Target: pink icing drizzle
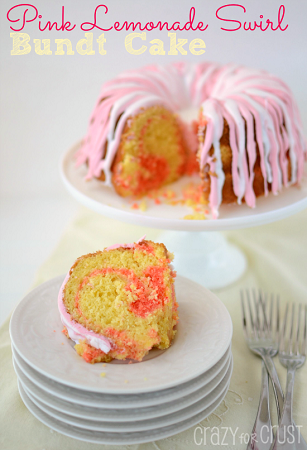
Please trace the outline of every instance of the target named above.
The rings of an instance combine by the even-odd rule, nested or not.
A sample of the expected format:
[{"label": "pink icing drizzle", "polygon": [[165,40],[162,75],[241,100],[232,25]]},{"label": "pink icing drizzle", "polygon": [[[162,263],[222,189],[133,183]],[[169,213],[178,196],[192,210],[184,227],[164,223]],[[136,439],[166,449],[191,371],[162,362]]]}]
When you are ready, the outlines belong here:
[{"label": "pink icing drizzle", "polygon": [[115,244],[106,248],[105,247],[105,251],[114,250],[114,249],[123,248],[134,248],[136,244],[138,244],[145,240],[146,239],[146,235],[143,236],[143,237],[139,239],[136,243],[124,244]]},{"label": "pink icing drizzle", "polygon": [[66,326],[68,333],[69,337],[76,342],[78,342],[81,340],[86,340],[87,343],[98,349],[100,349],[106,353],[107,353],[111,350],[112,344],[110,340],[105,337],[85,328],[85,327],[72,320],[71,316],[66,310],[65,306],[63,302],[63,291],[66,284],[69,278],[69,272],[65,278],[58,295],[58,307],[63,325]]},{"label": "pink icing drizzle", "polygon": [[[250,207],[255,207],[256,200],[253,188],[253,168],[256,158],[255,139],[258,144],[261,159],[260,163],[265,186],[265,194],[268,194],[268,183],[272,183],[272,190],[275,195],[288,183],[287,177],[288,163],[285,152],[289,149],[292,170],[290,184],[295,184],[301,180],[306,152],[306,143],[297,106],[290,90],[282,80],[266,72],[247,68],[231,64],[224,66],[213,63],[203,63],[196,65],[190,65],[183,63],[176,63],[165,67],[151,66],[127,72],[104,84],[90,120],[90,124],[82,146],[77,154],[77,165],[88,162],[88,170],[87,179],[100,176],[102,170],[105,175],[105,184],[111,185],[111,166],[117,151],[123,129],[128,118],[138,113],[140,109],[155,105],[163,105],[174,113],[189,107],[201,108],[207,123],[206,138],[200,149],[201,168],[209,164],[211,173],[217,174],[211,176],[210,206],[214,217],[218,217],[218,209],[222,199],[222,190],[224,182],[224,174],[222,170],[219,142],[224,117],[229,125],[233,156],[232,173],[234,190],[240,203],[243,198]],[[208,156],[212,144],[214,149],[213,157]],[[245,155],[245,140],[247,144],[247,159]],[[245,119],[247,131],[246,137],[243,118]],[[250,168],[248,172],[247,161]]]}]

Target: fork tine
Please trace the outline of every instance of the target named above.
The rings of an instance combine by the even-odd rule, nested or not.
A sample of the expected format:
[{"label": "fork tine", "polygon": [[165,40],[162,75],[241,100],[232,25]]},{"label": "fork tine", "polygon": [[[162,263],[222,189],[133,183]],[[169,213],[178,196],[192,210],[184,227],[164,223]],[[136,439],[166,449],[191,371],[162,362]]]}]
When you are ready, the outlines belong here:
[{"label": "fork tine", "polygon": [[273,318],[274,304],[274,295],[272,292],[271,297],[270,307],[269,324],[269,328],[271,334],[272,332],[272,322]]},{"label": "fork tine", "polygon": [[258,333],[258,334],[262,332],[260,325],[259,306],[259,301],[261,294],[259,289],[258,295],[258,299],[257,297],[257,293],[254,287],[252,290],[252,294],[255,311],[256,318],[255,319],[255,326]]},{"label": "fork tine", "polygon": [[263,328],[266,333],[267,337],[269,334],[269,327],[266,313],[267,295],[262,293],[261,295],[260,293],[259,300],[261,305],[263,316]]},{"label": "fork tine", "polygon": [[291,323],[290,331],[289,344],[289,350],[290,354],[293,354],[293,331],[294,319],[295,307],[295,303],[293,303],[292,306]]},{"label": "fork tine", "polygon": [[249,338],[249,334],[247,328],[247,323],[245,311],[244,300],[244,291],[242,290],[240,290],[241,302],[242,319],[243,323],[243,331],[246,339],[248,339]]},{"label": "fork tine", "polygon": [[276,332],[275,330],[276,335],[276,337],[275,335],[277,341],[279,340],[279,336],[280,318],[280,299],[279,294],[277,294],[276,303]]},{"label": "fork tine", "polygon": [[284,317],[283,325],[282,326],[282,330],[280,338],[280,351],[284,351],[285,349],[285,336],[287,321],[288,311],[289,307],[289,303],[287,303],[286,309]]},{"label": "fork tine", "polygon": [[296,335],[295,346],[294,353],[297,355],[299,355],[299,346],[300,328],[300,323],[301,309],[302,305],[300,303],[299,306],[297,319],[296,328]]},{"label": "fork tine", "polygon": [[251,325],[253,333],[258,337],[258,333],[256,331],[255,322],[254,324],[253,315],[251,304],[250,297],[248,289],[246,289],[246,294],[248,309],[250,317]]}]

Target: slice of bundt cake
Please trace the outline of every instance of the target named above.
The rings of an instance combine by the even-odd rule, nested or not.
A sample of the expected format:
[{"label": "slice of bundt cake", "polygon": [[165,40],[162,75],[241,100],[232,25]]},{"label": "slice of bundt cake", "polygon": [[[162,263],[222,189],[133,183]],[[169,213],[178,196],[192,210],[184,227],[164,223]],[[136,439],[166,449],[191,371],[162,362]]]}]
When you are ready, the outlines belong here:
[{"label": "slice of bundt cake", "polygon": [[142,239],[134,244],[115,245],[104,250],[78,258],[70,270],[60,290],[58,301],[61,318],[64,328],[63,332],[76,343],[75,350],[89,363],[108,362],[113,359],[132,359],[140,361],[154,347],[165,349],[169,347],[175,333],[174,328],[178,319],[174,285],[175,274],[170,264],[172,256],[163,245]]}]

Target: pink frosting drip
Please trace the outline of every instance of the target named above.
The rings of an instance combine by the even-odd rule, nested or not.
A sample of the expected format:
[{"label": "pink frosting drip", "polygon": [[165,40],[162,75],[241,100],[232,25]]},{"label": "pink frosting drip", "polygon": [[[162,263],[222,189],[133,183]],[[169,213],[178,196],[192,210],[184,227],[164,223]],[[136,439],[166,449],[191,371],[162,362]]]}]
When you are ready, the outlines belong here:
[{"label": "pink frosting drip", "polygon": [[[282,80],[266,72],[247,68],[231,64],[224,66],[213,63],[203,63],[196,65],[190,65],[183,63],[176,63],[165,67],[157,66],[150,66],[134,71],[127,72],[104,84],[91,117],[87,134],[77,155],[77,165],[88,163],[87,179],[100,176],[103,170],[106,184],[111,186],[111,166],[117,151],[123,129],[128,118],[138,113],[141,109],[155,105],[162,105],[174,112],[193,107],[202,109],[202,113],[206,120],[206,138],[200,149],[201,168],[209,164],[211,174],[211,191],[209,199],[213,217],[218,217],[218,209],[222,199],[222,190],[224,182],[219,144],[224,118],[230,126],[230,137],[233,154],[232,173],[234,190],[240,204],[243,198],[250,207],[255,207],[256,200],[253,188],[253,169],[256,159],[255,140],[258,143],[261,169],[265,184],[264,188],[266,196],[268,192],[268,183],[272,183],[272,190],[275,195],[281,190],[283,185],[294,184],[301,181],[306,153],[306,141],[303,135],[301,122],[297,106],[290,90]],[[291,164],[291,178],[288,184],[288,161],[285,154],[289,150]],[[213,145],[214,151],[213,157],[209,157],[209,150]],[[245,150],[245,141],[247,145],[247,157]]]},{"label": "pink frosting drip", "polygon": [[134,248],[136,244],[138,244],[145,240],[146,239],[146,235],[143,236],[143,237],[139,239],[136,243],[124,244],[115,244],[104,249],[107,251],[116,249],[121,248]]},{"label": "pink frosting drip", "polygon": [[63,291],[66,284],[69,278],[69,272],[65,278],[58,295],[58,307],[63,325],[66,326],[68,333],[69,337],[77,343],[81,340],[86,340],[87,343],[98,349],[100,349],[106,353],[110,351],[112,347],[112,342],[107,338],[94,332],[89,330],[80,324],[74,321],[71,316],[66,310],[65,306],[63,302]]}]

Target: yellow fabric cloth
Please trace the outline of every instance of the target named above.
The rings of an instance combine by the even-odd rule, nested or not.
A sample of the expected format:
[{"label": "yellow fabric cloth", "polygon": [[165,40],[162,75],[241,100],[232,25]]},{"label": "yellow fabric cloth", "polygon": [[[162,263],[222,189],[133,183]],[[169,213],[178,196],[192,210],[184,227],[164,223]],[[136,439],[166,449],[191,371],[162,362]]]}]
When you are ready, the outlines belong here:
[{"label": "yellow fabric cloth", "polygon": [[[231,427],[233,433],[238,429],[235,439],[229,429],[222,448],[245,449],[242,436],[251,432],[258,405],[261,374],[261,361],[249,351],[244,340],[242,331],[239,292],[242,287],[257,286],[269,292],[280,292],[282,308],[287,301],[307,303],[307,251],[307,210],[294,216],[272,224],[249,229],[227,232],[228,239],[243,250],[248,260],[248,269],[239,281],[230,286],[215,292],[224,303],[232,316],[234,328],[232,348],[234,361],[234,369],[230,387],[225,399],[212,415],[201,423],[205,427],[217,426],[220,432],[220,443],[226,431],[225,427]],[[99,446],[75,440],[57,433],[41,423],[29,413],[19,396],[17,388],[17,379],[13,369],[8,328],[9,318],[0,330],[0,449],[5,450],[88,450],[102,448],[149,450],[197,449],[204,445],[204,434],[194,427],[170,438],[152,443],[127,446]],[[146,233],[148,239],[159,240],[160,231],[121,223],[117,221],[102,217],[83,208],[78,216],[64,234],[54,253],[38,271],[36,285],[67,271],[78,256],[97,250],[118,242],[130,242],[138,239]],[[294,418],[297,424],[303,426],[302,431],[303,436],[307,441],[307,364],[297,371],[294,398]],[[213,434],[217,430],[206,431],[207,449],[218,448],[218,436]],[[286,371],[275,357],[276,367],[283,387],[285,387]],[[272,408],[275,412],[275,403],[272,397]]]}]

